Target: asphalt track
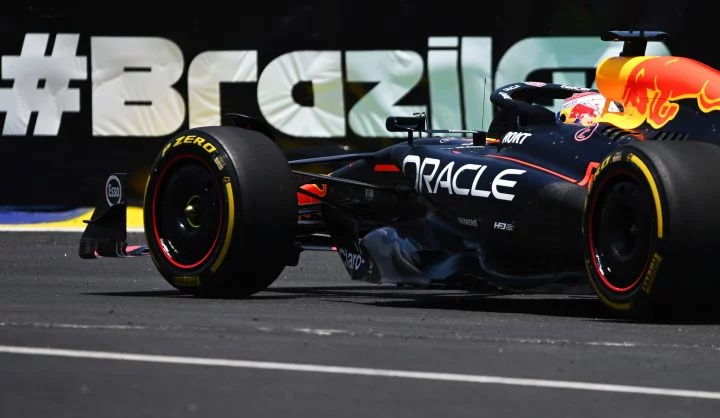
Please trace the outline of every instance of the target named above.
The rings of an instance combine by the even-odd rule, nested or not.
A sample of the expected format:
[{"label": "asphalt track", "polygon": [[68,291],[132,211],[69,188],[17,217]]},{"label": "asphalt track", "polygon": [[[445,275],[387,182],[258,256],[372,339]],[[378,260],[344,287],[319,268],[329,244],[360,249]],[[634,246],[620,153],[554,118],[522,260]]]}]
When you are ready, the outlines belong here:
[{"label": "asphalt track", "polygon": [[649,324],[620,321],[608,315],[591,296],[522,295],[495,297],[459,292],[407,289],[350,282],[334,253],[303,253],[300,266],[291,268],[268,290],[246,300],[199,299],[178,294],[158,276],[149,258],[88,260],[77,258],[78,232],[1,232],[0,305],[0,417],[170,417],[195,416],[290,417],[515,417],[716,417],[720,408],[720,317],[669,324]]}]

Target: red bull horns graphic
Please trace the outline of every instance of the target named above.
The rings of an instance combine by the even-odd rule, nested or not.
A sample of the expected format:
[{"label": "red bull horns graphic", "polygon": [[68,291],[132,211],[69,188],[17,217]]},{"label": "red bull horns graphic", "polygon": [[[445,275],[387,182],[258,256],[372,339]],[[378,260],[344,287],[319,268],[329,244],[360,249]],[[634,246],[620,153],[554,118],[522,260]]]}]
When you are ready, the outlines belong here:
[{"label": "red bull horns graphic", "polygon": [[646,122],[655,129],[661,128],[677,116],[680,106],[677,101],[683,99],[695,99],[700,110],[707,113],[720,109],[720,72],[702,63],[688,58],[668,56],[641,56],[637,57],[616,57],[608,58],[598,66],[596,73],[597,87],[606,98],[621,103],[624,107],[623,112],[606,112],[600,120],[627,129],[633,129]]}]

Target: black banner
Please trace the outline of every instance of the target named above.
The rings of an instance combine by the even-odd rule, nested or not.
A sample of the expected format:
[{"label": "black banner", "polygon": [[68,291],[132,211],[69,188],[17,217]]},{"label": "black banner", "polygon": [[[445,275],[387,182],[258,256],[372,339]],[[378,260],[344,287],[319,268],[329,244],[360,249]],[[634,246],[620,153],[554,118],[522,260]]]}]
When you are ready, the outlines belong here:
[{"label": "black banner", "polygon": [[129,203],[139,204],[149,167],[163,143],[178,131],[190,127],[219,124],[220,114],[233,112],[251,115],[270,124],[290,159],[332,153],[369,151],[395,142],[402,136],[384,131],[384,117],[426,111],[434,128],[484,129],[493,115],[488,97],[492,89],[506,83],[530,80],[592,86],[597,62],[620,46],[601,42],[598,35],[610,29],[666,30],[672,38],[664,44],[652,46],[651,53],[689,56],[717,68],[720,58],[713,45],[711,14],[692,2],[538,2],[509,0],[495,3],[444,2],[420,5],[411,1],[310,3],[282,1],[245,4],[195,3],[154,11],[120,6],[88,5],[81,9],[47,5],[5,10],[0,18],[0,126],[0,206],[69,208],[92,205],[108,173],[120,170],[129,173]]}]

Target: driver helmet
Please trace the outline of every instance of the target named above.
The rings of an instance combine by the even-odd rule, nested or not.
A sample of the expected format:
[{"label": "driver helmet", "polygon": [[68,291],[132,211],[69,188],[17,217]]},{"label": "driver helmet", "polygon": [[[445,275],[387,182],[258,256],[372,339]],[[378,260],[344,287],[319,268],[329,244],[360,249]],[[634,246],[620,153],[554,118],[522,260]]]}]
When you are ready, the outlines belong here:
[{"label": "driver helmet", "polygon": [[[586,126],[594,124],[602,114],[607,99],[601,94],[597,92],[584,92],[582,93],[576,93],[564,100],[557,114],[557,120],[564,123]],[[611,101],[608,108],[608,112],[618,112],[620,111],[617,105]]]}]

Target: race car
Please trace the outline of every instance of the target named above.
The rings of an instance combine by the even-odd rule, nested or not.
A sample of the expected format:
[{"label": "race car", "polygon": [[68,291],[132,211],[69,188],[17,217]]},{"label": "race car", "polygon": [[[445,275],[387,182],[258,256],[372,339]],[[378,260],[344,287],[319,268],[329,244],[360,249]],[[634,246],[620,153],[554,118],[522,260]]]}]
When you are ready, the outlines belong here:
[{"label": "race car", "polygon": [[[126,241],[125,173],[113,173],[107,178],[104,200],[98,204],[81,238],[79,255],[83,258],[150,256],[162,277],[179,291],[198,296],[243,298],[268,288],[287,266],[297,266],[304,251],[336,251],[352,280],[410,286],[494,290],[502,292],[533,292],[587,286],[609,310],[622,315],[654,317],[682,310],[718,289],[715,258],[720,252],[720,195],[715,177],[720,159],[717,130],[720,126],[720,73],[687,57],[645,56],[646,42],[667,40],[666,33],[654,31],[612,31],[602,35],[602,40],[624,42],[621,54],[604,60],[596,69],[596,89],[525,80],[496,88],[491,95],[495,115],[487,130],[429,130],[427,114],[391,116],[385,121],[388,131],[408,134],[391,146],[370,152],[324,156],[289,161],[275,141],[273,131],[260,120],[241,114],[224,115],[222,125],[189,129],[175,135],[160,151],[151,168],[143,201],[145,244],[130,246]],[[602,94],[605,105],[593,110],[583,99],[586,94]],[[557,113],[541,103],[563,98],[568,107]],[[322,173],[302,168],[320,165],[333,167]]]}]

